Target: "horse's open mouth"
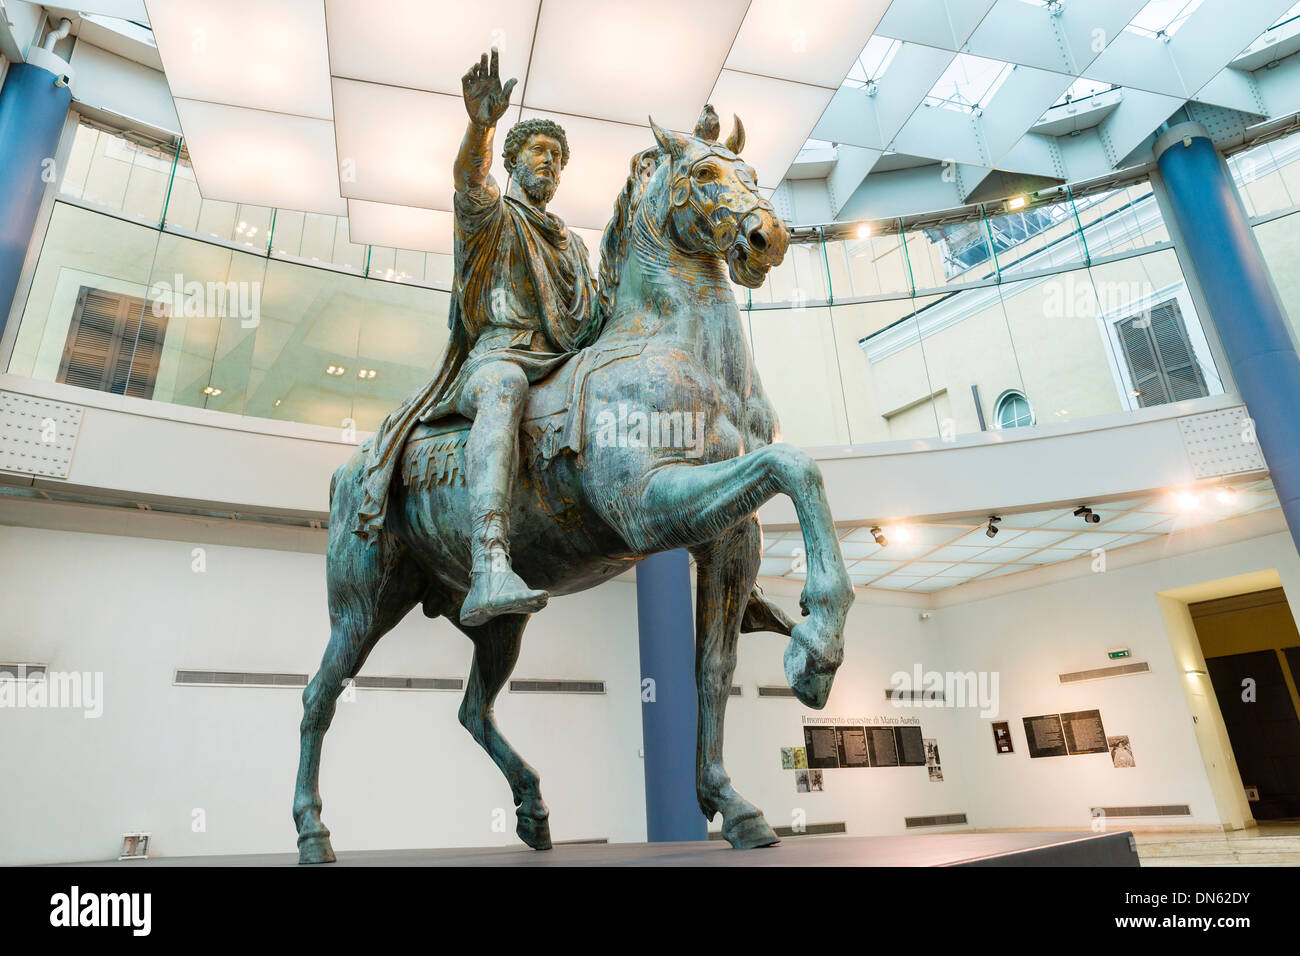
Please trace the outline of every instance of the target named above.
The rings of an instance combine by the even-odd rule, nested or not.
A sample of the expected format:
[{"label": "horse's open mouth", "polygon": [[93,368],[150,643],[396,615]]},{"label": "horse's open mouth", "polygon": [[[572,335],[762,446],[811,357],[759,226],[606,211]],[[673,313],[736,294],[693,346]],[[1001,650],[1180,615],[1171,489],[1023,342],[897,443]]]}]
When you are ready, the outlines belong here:
[{"label": "horse's open mouth", "polygon": [[743,240],[735,243],[728,252],[727,259],[732,280],[749,288],[759,288],[765,280],[769,265],[754,262],[757,257],[752,254],[747,244]]}]

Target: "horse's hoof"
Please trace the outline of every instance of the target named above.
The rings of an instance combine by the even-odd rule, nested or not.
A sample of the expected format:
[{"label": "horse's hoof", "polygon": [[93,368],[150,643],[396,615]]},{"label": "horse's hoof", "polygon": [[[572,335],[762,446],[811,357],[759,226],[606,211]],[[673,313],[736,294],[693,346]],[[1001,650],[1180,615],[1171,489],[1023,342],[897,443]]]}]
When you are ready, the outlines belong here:
[{"label": "horse's hoof", "polygon": [[545,817],[539,818],[520,814],[517,818],[517,835],[527,845],[536,850],[548,850],[552,848],[552,842],[549,829],[549,820]]},{"label": "horse's hoof", "polygon": [[723,836],[736,849],[751,849],[775,845],[780,842],[779,838],[761,814],[756,814],[723,826]]},{"label": "horse's hoof", "polygon": [[299,864],[335,863],[336,859],[330,842],[328,833],[299,838]]}]

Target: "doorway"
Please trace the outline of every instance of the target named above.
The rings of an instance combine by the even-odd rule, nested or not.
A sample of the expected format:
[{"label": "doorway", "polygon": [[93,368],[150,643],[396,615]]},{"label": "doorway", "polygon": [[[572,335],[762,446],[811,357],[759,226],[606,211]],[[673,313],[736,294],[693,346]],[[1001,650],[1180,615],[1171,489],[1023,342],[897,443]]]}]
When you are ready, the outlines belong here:
[{"label": "doorway", "polygon": [[1206,665],[1206,670],[1221,713],[1252,815],[1257,820],[1300,818],[1300,699],[1295,678],[1300,672],[1300,635],[1283,589],[1276,587],[1187,604]]}]

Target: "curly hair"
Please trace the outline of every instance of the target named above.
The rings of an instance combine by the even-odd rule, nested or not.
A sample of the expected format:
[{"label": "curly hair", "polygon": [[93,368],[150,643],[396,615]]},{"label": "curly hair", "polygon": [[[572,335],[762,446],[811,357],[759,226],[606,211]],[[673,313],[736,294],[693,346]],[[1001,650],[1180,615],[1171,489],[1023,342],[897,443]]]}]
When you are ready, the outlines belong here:
[{"label": "curly hair", "polygon": [[570,155],[569,145],[563,128],[551,120],[542,118],[533,118],[517,122],[507,133],[502,154],[507,173],[513,174],[516,157],[532,135],[539,133],[556,139],[561,147],[560,169],[567,165]]}]

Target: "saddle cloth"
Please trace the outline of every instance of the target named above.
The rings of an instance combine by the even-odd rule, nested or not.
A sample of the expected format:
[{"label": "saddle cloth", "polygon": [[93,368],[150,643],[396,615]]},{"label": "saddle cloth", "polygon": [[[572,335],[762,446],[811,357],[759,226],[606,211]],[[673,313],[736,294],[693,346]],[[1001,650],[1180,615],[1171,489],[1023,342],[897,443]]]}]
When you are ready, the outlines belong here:
[{"label": "saddle cloth", "polygon": [[[567,451],[580,456],[583,449],[583,428],[587,378],[593,372],[617,361],[639,354],[646,347],[644,342],[603,347],[599,342],[580,351],[554,372],[531,387],[521,425],[521,460],[530,462],[534,469],[545,469],[556,456]],[[424,490],[440,484],[465,484],[464,453],[471,422],[463,416],[451,415],[429,424],[421,423],[412,428],[402,455],[401,480],[409,490]]]}]

